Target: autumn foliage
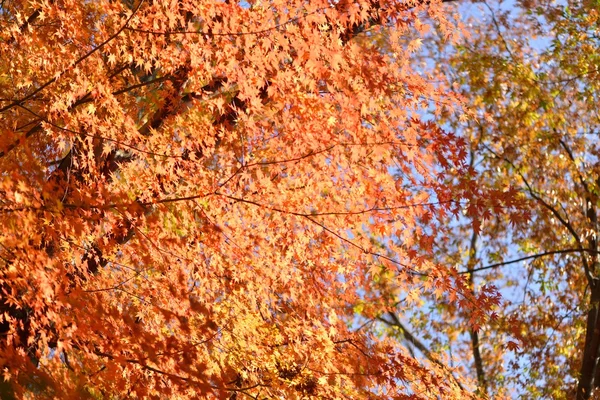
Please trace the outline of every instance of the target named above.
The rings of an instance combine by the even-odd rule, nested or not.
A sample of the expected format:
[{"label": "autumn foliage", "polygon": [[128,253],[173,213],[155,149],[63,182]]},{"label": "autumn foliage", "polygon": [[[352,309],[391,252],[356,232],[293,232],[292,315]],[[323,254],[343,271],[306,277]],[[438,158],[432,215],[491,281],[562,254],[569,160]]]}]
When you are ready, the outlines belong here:
[{"label": "autumn foliage", "polygon": [[184,399],[207,398],[382,398],[468,398],[475,395],[473,382],[441,352],[419,359],[400,342],[363,324],[391,310],[410,310],[440,297],[468,313],[467,322],[475,331],[492,316],[499,297],[491,285],[474,292],[469,281],[450,264],[432,262],[433,243],[455,215],[466,213],[477,222],[508,210],[519,200],[510,187],[481,189],[471,177],[464,140],[423,116],[446,117],[460,111],[462,100],[433,75],[420,74],[409,61],[433,23],[448,41],[456,39],[456,31],[438,2],[362,1],[318,1],[81,0],[3,1],[0,5],[0,360],[4,398],[121,398]]}]

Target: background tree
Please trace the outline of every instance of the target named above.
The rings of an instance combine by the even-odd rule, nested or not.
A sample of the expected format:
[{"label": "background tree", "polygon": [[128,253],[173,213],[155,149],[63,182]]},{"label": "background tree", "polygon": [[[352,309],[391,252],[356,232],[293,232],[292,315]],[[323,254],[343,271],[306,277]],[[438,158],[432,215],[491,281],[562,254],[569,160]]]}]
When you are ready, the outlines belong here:
[{"label": "background tree", "polygon": [[[507,389],[526,398],[570,398],[587,399],[600,384],[599,352],[600,332],[598,313],[600,298],[598,251],[598,197],[600,180],[598,136],[598,75],[600,64],[598,48],[598,3],[591,1],[561,3],[518,1],[514,3],[484,2],[461,6],[470,32],[458,46],[451,47],[442,39],[428,41],[419,56],[447,76],[445,81],[461,89],[474,117],[468,123],[451,117],[448,124],[469,138],[473,171],[482,187],[501,189],[517,185],[531,208],[531,219],[526,223],[495,216],[479,226],[466,217],[448,241],[436,241],[439,262],[462,264],[461,272],[469,276],[476,293],[480,285],[490,282],[500,288],[505,300],[499,321],[486,327],[477,337],[461,335],[453,328],[464,319],[463,310],[445,306],[440,314],[451,334],[442,341],[464,356],[471,354],[473,376],[477,376],[480,389],[492,395]],[[505,353],[508,337],[518,338],[519,349],[514,353]]]},{"label": "background tree", "polygon": [[[472,395],[469,381],[435,352],[423,362],[395,340],[375,336],[353,322],[359,305],[369,304],[362,314],[376,316],[399,308],[384,291],[364,291],[386,270],[394,275],[386,281],[410,296],[400,309],[411,310],[425,291],[449,298],[455,307],[469,310],[469,322],[476,327],[488,319],[498,299],[492,287],[474,293],[467,278],[424,258],[444,222],[467,206],[474,220],[494,209],[514,206],[512,193],[499,190],[483,193],[469,177],[463,140],[420,117],[426,107],[446,116],[460,109],[460,99],[433,77],[417,74],[408,62],[418,39],[427,30],[420,13],[426,11],[449,38],[455,31],[439,4],[378,1],[118,1],[3,1],[0,5],[0,302],[0,367],[9,386],[2,396],[45,398],[344,398],[465,398]],[[371,39],[384,27],[388,38],[384,49]],[[448,185],[450,174],[463,171],[464,178]]]}]

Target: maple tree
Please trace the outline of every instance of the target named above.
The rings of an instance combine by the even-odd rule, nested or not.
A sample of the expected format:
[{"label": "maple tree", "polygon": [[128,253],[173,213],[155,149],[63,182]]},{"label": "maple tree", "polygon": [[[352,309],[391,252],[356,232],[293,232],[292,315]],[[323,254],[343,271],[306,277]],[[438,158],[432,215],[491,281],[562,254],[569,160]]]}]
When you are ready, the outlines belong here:
[{"label": "maple tree", "polygon": [[436,240],[437,262],[462,265],[461,273],[468,276],[475,294],[481,285],[490,283],[500,288],[504,299],[497,319],[478,332],[468,328],[456,329],[469,314],[451,305],[442,307],[429,324],[439,332],[447,329],[448,334],[438,340],[451,348],[456,356],[468,361],[481,393],[529,398],[566,398],[589,399],[600,394],[599,344],[600,340],[599,298],[598,197],[600,181],[597,101],[600,60],[598,56],[598,2],[590,1],[564,3],[517,1],[509,5],[500,1],[463,5],[464,23],[470,25],[469,34],[454,47],[432,35],[419,56],[445,75],[445,80],[462,91],[473,117],[465,122],[450,115],[446,123],[468,139],[472,172],[482,187],[500,189],[518,186],[521,198],[527,200],[532,214],[527,221],[500,214],[475,225],[468,215],[442,240]]},{"label": "maple tree", "polygon": [[[430,262],[433,241],[451,217],[465,209],[475,221],[495,210],[516,208],[518,200],[511,190],[482,189],[472,180],[463,139],[422,117],[427,109],[440,118],[461,110],[462,99],[434,76],[419,73],[409,62],[432,20],[448,40],[456,40],[458,31],[439,2],[340,1],[270,1],[48,0],[0,2],[0,246],[0,368],[3,373],[3,398],[468,398],[475,395],[470,381],[439,352],[431,350],[423,361],[391,336],[374,335],[355,319],[380,317],[387,312],[414,309],[426,294],[468,311],[467,318],[474,331],[492,316],[499,298],[491,285],[475,293],[468,280],[449,264]],[[408,292],[407,300],[399,304],[391,293]]]}]

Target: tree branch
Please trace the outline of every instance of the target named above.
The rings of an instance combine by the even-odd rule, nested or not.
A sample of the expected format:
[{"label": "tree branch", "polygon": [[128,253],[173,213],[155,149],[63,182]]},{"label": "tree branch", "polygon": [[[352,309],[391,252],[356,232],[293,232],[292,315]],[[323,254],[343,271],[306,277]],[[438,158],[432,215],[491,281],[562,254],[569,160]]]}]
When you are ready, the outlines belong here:
[{"label": "tree branch", "polygon": [[392,312],[388,312],[388,314],[392,320],[388,320],[382,317],[376,318],[380,321],[388,325],[397,327],[408,342],[420,351],[428,360],[441,367],[453,380],[461,390],[465,390],[461,383],[459,381],[454,375],[448,366],[441,362],[437,356],[432,352],[402,324],[396,314]]},{"label": "tree branch", "polygon": [[[484,145],[485,148],[497,158],[507,163],[515,169],[525,185],[531,197],[533,198],[545,208],[550,211],[569,232],[575,240],[581,251],[585,251],[581,239],[571,224],[568,220],[568,217],[564,218],[558,211],[539,196],[535,192],[519,168],[510,160],[505,157],[501,157],[488,146]],[[582,262],[586,276],[590,285],[595,284],[595,279],[592,273],[586,258],[582,256]]]},{"label": "tree branch", "polygon": [[[469,332],[471,340],[471,344],[479,387],[482,392],[487,395],[487,384],[480,348],[478,332],[471,328]],[[467,264],[467,271],[469,274],[469,284],[471,292],[474,294],[474,267],[477,257],[477,245],[478,235],[477,231],[473,228],[470,244],[469,258]]]},{"label": "tree branch", "polygon": [[570,249],[554,250],[540,253],[511,260],[492,264],[485,266],[464,271],[459,272],[459,274],[471,274],[474,272],[482,271],[497,268],[508,265],[528,260],[535,259],[547,256],[558,254],[583,253],[600,254],[600,252],[593,250],[580,248],[578,249]]}]

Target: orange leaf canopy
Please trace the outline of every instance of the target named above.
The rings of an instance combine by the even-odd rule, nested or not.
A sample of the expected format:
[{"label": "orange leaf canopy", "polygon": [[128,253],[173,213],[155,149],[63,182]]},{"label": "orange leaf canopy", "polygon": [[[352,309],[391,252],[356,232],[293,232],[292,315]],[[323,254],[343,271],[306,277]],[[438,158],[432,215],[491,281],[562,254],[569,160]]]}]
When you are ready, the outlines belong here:
[{"label": "orange leaf canopy", "polygon": [[0,366],[16,397],[55,398],[383,398],[465,398],[462,387],[440,365],[419,363],[398,343],[366,333],[353,320],[357,303],[368,300],[367,318],[389,309],[390,298],[365,291],[382,268],[392,273],[396,290],[410,292],[415,303],[424,273],[437,293],[451,292],[483,316],[488,310],[485,302],[469,298],[469,291],[443,269],[424,262],[438,220],[459,207],[452,189],[440,183],[445,170],[462,168],[464,155],[460,140],[419,117],[424,109],[450,113],[460,103],[452,94],[410,68],[408,61],[417,42],[404,43],[427,25],[417,19],[423,9],[449,32],[438,4],[419,5],[392,1],[337,1],[67,0],[3,1],[0,7],[0,332]]}]

